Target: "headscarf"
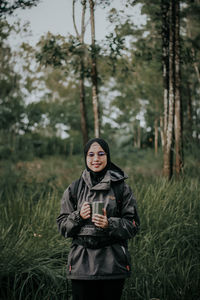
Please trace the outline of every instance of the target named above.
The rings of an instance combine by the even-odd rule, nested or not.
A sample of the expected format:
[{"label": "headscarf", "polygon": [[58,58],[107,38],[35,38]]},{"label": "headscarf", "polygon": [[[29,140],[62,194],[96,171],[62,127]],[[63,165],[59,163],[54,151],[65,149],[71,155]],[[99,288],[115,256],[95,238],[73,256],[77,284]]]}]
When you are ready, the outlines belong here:
[{"label": "headscarf", "polygon": [[[91,178],[93,185],[94,185],[100,182],[106,173],[107,171],[110,167],[111,166],[110,153],[109,147],[106,141],[100,138],[94,138],[90,140],[89,140],[87,144],[85,145],[84,150],[85,162],[87,171],[89,171],[91,176]],[[87,154],[92,144],[95,143],[95,142],[99,144],[105,152],[107,156],[107,164],[104,169],[98,172],[95,172],[90,169],[87,165]]]}]

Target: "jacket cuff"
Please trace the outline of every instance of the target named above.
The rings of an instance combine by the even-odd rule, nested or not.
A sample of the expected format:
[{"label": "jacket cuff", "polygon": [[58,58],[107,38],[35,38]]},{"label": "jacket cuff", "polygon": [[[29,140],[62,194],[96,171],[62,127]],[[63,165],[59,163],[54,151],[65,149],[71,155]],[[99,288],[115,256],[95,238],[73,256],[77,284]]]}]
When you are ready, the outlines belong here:
[{"label": "jacket cuff", "polygon": [[84,218],[83,220],[80,215],[80,211],[74,211],[74,221],[79,224],[83,223],[84,222]]},{"label": "jacket cuff", "polygon": [[113,222],[111,218],[108,218],[108,225],[107,230],[110,231],[113,229]]}]

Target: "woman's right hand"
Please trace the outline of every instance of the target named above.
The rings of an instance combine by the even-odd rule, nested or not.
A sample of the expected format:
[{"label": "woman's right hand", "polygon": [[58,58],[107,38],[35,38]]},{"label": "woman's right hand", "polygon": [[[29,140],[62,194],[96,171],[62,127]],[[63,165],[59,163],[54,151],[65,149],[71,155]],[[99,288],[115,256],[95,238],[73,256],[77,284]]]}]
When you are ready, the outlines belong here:
[{"label": "woman's right hand", "polygon": [[82,206],[80,211],[80,215],[82,218],[83,219],[89,219],[90,217],[91,211],[90,204],[88,202],[84,202]]}]

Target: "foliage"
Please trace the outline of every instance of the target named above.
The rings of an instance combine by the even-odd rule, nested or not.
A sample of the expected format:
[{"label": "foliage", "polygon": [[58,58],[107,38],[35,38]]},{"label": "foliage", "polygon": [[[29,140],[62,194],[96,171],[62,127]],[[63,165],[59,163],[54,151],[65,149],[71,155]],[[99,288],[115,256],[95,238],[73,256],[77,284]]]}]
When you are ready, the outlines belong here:
[{"label": "foliage", "polygon": [[16,10],[14,9],[20,8],[24,9],[28,7],[29,8],[35,5],[37,5],[37,2],[41,1],[39,0],[15,0],[10,3],[10,1],[5,0],[1,0],[0,5],[0,17],[1,17],[7,14],[11,14]]},{"label": "foliage", "polygon": [[[31,142],[31,134],[39,136],[46,143],[47,138],[52,139],[52,145],[57,137],[68,137],[70,147],[76,153],[80,151],[80,143],[77,142],[80,137],[81,119],[79,106],[80,88],[78,82],[81,76],[80,67],[80,60],[84,59],[85,66],[86,104],[90,137],[93,136],[93,129],[92,92],[90,79],[90,59],[91,53],[96,53],[98,61],[98,74],[101,122],[101,134],[106,138],[112,138],[114,145],[124,147],[125,151],[134,151],[133,145],[139,143],[139,131],[142,147],[152,147],[154,139],[154,121],[162,116],[163,110],[163,97],[161,52],[161,1],[153,1],[149,7],[147,1],[125,1],[123,9],[119,11],[114,7],[114,2],[97,1],[95,5],[110,7],[108,18],[114,29],[107,33],[105,40],[98,44],[93,48],[86,44],[82,45],[78,39],[71,35],[65,37],[49,33],[41,38],[36,47],[23,43],[19,52],[15,52],[9,47],[8,40],[11,30],[5,20],[1,20],[0,37],[1,45],[0,64],[1,68],[0,87],[0,95],[1,107],[0,114],[1,158],[8,157],[11,153],[20,151],[16,141],[22,140],[30,145],[24,145],[24,149],[35,149],[35,145],[30,146]],[[197,74],[199,69],[199,21],[198,17],[199,7],[197,1],[184,1],[181,10],[181,44],[182,66],[182,88],[184,136],[184,143],[190,143],[194,138],[199,141],[199,83]],[[138,5],[146,16],[146,24],[137,27],[130,11],[134,5]],[[20,60],[21,70],[16,72],[16,56]],[[191,113],[189,118],[189,107],[191,103]],[[124,12],[128,6],[128,13]],[[28,156],[24,151],[24,158]]]}]

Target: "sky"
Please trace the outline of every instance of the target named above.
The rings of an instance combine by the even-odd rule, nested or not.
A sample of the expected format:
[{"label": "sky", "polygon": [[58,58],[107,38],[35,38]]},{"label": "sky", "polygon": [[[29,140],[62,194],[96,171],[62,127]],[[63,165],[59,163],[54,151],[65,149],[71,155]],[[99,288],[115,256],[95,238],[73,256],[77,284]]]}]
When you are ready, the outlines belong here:
[{"label": "sky", "polygon": [[[37,43],[42,35],[45,35],[48,31],[54,34],[59,34],[65,36],[70,34],[75,35],[72,17],[72,0],[41,0],[39,4],[35,7],[23,10],[21,9],[17,9],[12,16],[7,17],[8,22],[12,24],[20,19],[21,24],[30,23],[29,27],[28,34],[16,35],[12,35],[10,41],[11,48],[17,49],[24,41],[30,44],[34,47]],[[97,7],[95,11],[95,26],[96,40],[103,40],[108,33],[112,31],[112,26],[107,18],[109,10],[114,7],[118,10],[125,9],[126,14],[130,15],[135,25],[145,24],[145,17],[140,14],[140,6],[138,5],[133,7],[125,8],[126,0],[113,0],[112,4],[109,8],[105,9]],[[81,14],[81,5],[79,4],[80,0],[78,0],[76,4],[76,21],[78,29],[80,28]],[[89,10],[86,16],[86,22],[88,21],[85,37],[85,42],[90,43],[91,39],[90,35]],[[36,101],[40,99],[40,92],[36,91],[33,95],[29,95],[27,102]],[[61,136],[65,139],[66,134],[63,128],[60,128]],[[31,34],[29,33],[31,29]]]},{"label": "sky", "polygon": [[[64,36],[71,34],[75,35],[72,19],[72,0],[42,0],[37,6],[30,9],[24,9],[26,10],[18,9],[16,10],[13,16],[7,18],[11,24],[18,19],[21,19],[22,24],[26,22],[30,22],[30,28],[32,32],[32,36],[26,36],[21,37],[17,36],[13,39],[13,43],[20,43],[22,39],[30,44],[35,45],[42,35],[44,35],[49,31],[54,34],[60,34]],[[96,40],[102,40],[109,31],[111,31],[111,26],[107,19],[107,15],[109,10],[113,7],[119,10],[125,8],[125,0],[113,0],[112,4],[109,8],[105,9],[101,8],[97,8],[95,12],[95,22]],[[138,5],[132,8],[126,9],[126,13],[132,16],[135,24],[140,24],[145,22],[145,18],[140,14],[140,7]],[[76,9],[76,17],[77,27],[80,28],[81,10],[80,5],[77,0]],[[90,42],[90,24],[88,24],[85,39],[86,42]],[[89,18],[88,13],[86,16],[86,22]]]}]

